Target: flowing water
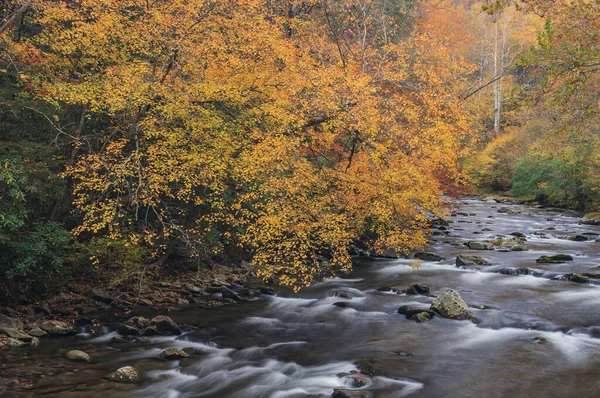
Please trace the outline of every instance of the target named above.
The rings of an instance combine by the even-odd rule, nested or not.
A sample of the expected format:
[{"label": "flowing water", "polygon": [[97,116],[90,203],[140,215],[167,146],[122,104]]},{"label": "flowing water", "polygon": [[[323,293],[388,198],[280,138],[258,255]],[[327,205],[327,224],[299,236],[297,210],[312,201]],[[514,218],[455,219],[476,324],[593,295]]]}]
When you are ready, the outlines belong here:
[{"label": "flowing water", "polygon": [[[111,334],[93,338],[83,336],[43,341],[40,347],[1,354],[2,367],[17,364],[40,375],[35,390],[10,390],[7,396],[110,397],[133,397],[290,398],[330,396],[335,387],[352,388],[352,379],[346,376],[356,369],[355,361],[366,358],[374,361],[376,372],[360,390],[368,390],[376,397],[600,397],[600,286],[551,279],[567,273],[600,273],[600,243],[595,241],[593,233],[600,233],[600,227],[578,225],[580,214],[556,209],[529,208],[514,204],[507,206],[522,213],[514,215],[498,213],[499,204],[473,200],[462,201],[448,228],[432,238],[430,250],[447,259],[440,262],[421,262],[418,271],[410,267],[411,259],[361,259],[350,275],[319,283],[297,295],[284,294],[255,302],[208,310],[190,308],[168,314],[178,323],[189,325],[184,336],[154,338],[148,345],[108,345]],[[435,296],[450,288],[459,291],[481,322],[459,321],[436,317],[427,323],[416,323],[397,313],[398,307],[406,304],[427,308],[434,298],[377,291],[382,286],[404,288],[416,282],[429,284]],[[471,251],[462,242],[495,238],[518,231],[527,235],[526,252]],[[141,369],[146,379],[138,385],[124,385],[101,380],[102,376],[126,364]],[[195,347],[200,354],[180,361],[162,362],[153,359],[162,349],[172,347]],[[458,254],[478,254],[493,264],[473,269],[456,268],[455,259]],[[78,347],[93,355],[94,363],[75,366],[64,359],[65,351]],[[535,260],[544,254],[570,253],[576,260],[562,264],[537,264]],[[529,268],[532,275],[503,275],[497,271],[506,267]],[[587,232],[592,241],[572,242],[568,237]],[[334,298],[335,291],[349,292],[351,299]],[[341,301],[349,302],[345,309],[332,304]]]}]

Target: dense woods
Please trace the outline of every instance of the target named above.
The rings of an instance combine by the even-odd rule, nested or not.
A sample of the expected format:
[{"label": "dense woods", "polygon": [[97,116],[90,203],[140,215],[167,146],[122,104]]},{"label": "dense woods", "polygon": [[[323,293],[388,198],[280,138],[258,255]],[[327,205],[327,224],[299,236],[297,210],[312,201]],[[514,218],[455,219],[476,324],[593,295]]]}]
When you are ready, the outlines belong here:
[{"label": "dense woods", "polygon": [[599,0],[518,1],[388,0],[224,0],[83,0],[3,1],[0,7],[0,298],[14,299],[18,293],[54,291],[72,282],[100,284],[125,289],[175,268],[206,270],[216,263],[234,264],[247,260],[258,277],[298,289],[351,264],[352,252],[406,254],[427,244],[429,219],[445,215],[445,196],[458,194],[470,183],[479,189],[532,197],[546,203],[592,210],[600,201],[600,139],[598,120],[600,79]]}]

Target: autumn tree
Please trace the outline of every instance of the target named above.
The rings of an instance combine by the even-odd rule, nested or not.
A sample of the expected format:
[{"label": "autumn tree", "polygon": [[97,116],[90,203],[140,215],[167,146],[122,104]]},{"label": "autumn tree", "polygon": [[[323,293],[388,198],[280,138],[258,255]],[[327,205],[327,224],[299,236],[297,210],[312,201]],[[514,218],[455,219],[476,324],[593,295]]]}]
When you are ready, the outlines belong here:
[{"label": "autumn tree", "polygon": [[50,113],[34,109],[56,132],[55,144],[64,151],[65,173],[81,223],[72,232],[81,241],[96,235],[127,247],[148,249],[149,261],[158,266],[176,253],[202,262],[217,253],[249,257],[257,274],[297,289],[340,267],[350,267],[349,246],[359,240],[372,253],[387,251],[406,253],[427,243],[427,217],[444,212],[443,192],[461,182],[458,160],[463,156],[468,125],[454,81],[463,81],[473,67],[452,50],[441,21],[450,11],[449,4],[352,0],[262,1],[256,0],[143,2],[108,0],[82,0],[77,2],[49,0],[31,3],[33,21],[40,31],[6,48],[20,60],[21,78],[31,93],[56,110],[70,110],[71,123],[64,123],[61,112]]}]

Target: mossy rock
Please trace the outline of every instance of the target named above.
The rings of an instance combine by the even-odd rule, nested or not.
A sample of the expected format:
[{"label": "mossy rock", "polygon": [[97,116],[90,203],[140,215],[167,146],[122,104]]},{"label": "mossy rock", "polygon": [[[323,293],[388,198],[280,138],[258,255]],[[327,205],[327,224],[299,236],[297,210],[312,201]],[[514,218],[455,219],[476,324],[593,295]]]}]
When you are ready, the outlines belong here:
[{"label": "mossy rock", "polygon": [[573,257],[571,255],[563,254],[556,254],[558,255],[544,256],[539,257],[536,261],[538,263],[563,263],[569,261],[573,261]]}]

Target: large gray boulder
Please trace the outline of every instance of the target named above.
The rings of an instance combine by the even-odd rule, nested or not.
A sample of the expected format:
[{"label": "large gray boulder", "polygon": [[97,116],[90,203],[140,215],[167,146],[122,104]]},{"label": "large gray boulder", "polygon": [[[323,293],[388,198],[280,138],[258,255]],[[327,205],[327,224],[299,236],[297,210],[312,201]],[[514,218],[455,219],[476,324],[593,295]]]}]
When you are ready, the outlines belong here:
[{"label": "large gray boulder", "polygon": [[457,291],[452,290],[448,290],[436,298],[431,305],[430,309],[439,314],[440,316],[452,319],[472,319],[474,315],[472,311]]},{"label": "large gray boulder", "polygon": [[5,327],[4,332],[8,337],[28,342],[32,340],[33,337],[28,334],[27,334],[20,330],[12,328],[6,328]]}]

